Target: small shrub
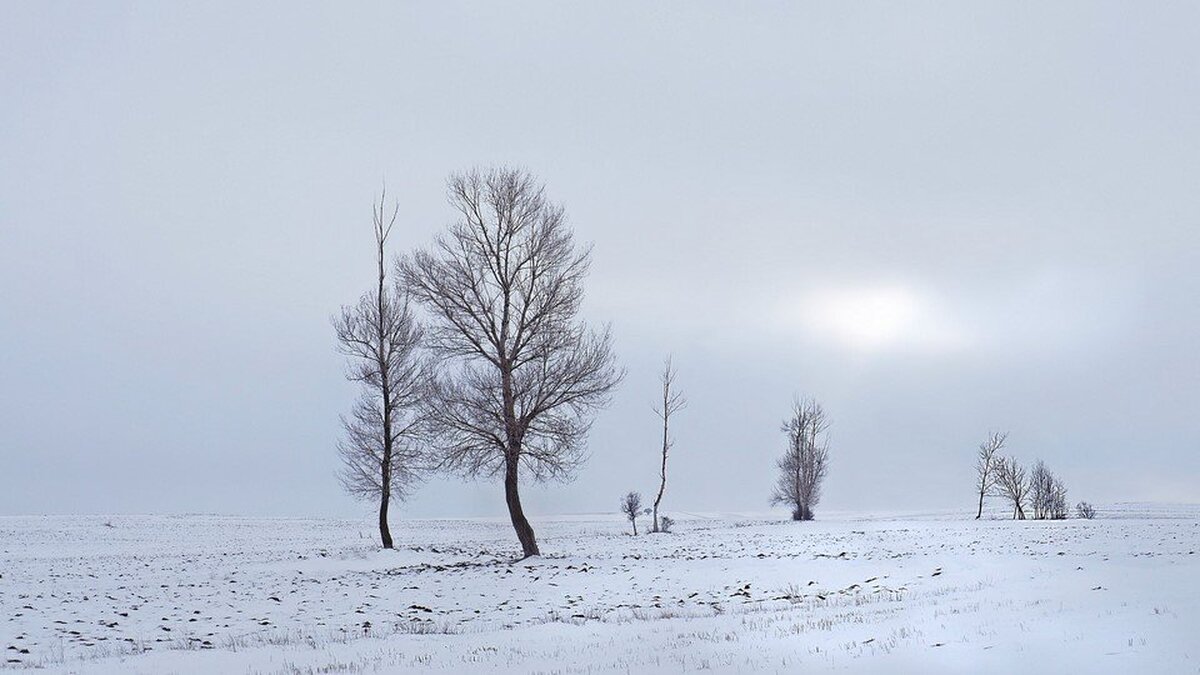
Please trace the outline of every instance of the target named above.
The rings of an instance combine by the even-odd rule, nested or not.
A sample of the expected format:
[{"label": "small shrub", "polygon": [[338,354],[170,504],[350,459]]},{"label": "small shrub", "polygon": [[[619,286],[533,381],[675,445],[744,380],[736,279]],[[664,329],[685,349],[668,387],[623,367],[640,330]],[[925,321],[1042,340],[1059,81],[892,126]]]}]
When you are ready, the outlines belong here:
[{"label": "small shrub", "polygon": [[1076,514],[1078,518],[1085,519],[1094,519],[1096,514],[1094,507],[1089,503],[1085,501],[1081,501],[1076,506]]},{"label": "small shrub", "polygon": [[669,533],[675,521],[665,515],[660,517],[659,522],[659,532],[665,533]]}]

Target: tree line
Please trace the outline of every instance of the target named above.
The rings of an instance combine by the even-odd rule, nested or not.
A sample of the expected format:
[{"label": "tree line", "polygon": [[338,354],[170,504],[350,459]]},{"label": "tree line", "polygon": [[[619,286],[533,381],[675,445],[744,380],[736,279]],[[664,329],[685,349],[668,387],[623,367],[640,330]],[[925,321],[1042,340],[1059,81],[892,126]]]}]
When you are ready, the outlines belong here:
[{"label": "tree line", "polygon": [[[453,174],[447,181],[447,198],[458,217],[430,245],[387,260],[387,244],[398,217],[399,205],[386,209],[386,191],[372,210],[375,284],[332,319],[339,350],[348,360],[346,376],[361,386],[359,396],[342,421],[340,482],[351,496],[377,502],[381,545],[394,547],[387,518],[392,498],[404,499],[424,474],[442,472],[502,482],[509,517],[525,558],[541,553],[520,499],[520,480],[570,479],[586,457],[586,439],[595,414],[606,406],[625,373],[616,364],[609,327],[590,327],[578,317],[591,258],[590,248],[576,245],[562,206],[547,199],[543,185],[523,169],[497,168]],[[781,429],[787,441],[770,503],[789,507],[793,520],[811,521],[829,465],[828,415],[814,399],[797,400]],[[1040,461],[1028,475],[1014,460],[998,457],[1007,436],[996,433],[979,448],[979,514],[986,495],[1001,495],[1013,503],[1015,518],[1025,518],[1025,505],[1032,505],[1034,518],[1064,518],[1066,490]],[[620,504],[635,530],[638,514],[651,515],[650,532],[669,531],[671,520],[659,513],[666,489],[672,418],[688,405],[676,382],[677,372],[669,356],[660,373],[661,398],[653,408],[662,425],[658,487],[652,506],[643,512],[639,493],[627,493]]]},{"label": "tree line", "polygon": [[[977,519],[982,518],[985,498],[990,496],[1001,498],[1010,506],[1012,519],[1061,520],[1068,517],[1067,490],[1063,481],[1046,466],[1040,458],[1028,471],[1014,456],[1004,456],[1000,453],[1007,446],[1008,432],[992,432],[978,447],[976,458],[976,490],[978,497]],[[1095,509],[1087,502],[1080,501],[1075,507],[1077,517],[1091,519],[1095,517]]]}]

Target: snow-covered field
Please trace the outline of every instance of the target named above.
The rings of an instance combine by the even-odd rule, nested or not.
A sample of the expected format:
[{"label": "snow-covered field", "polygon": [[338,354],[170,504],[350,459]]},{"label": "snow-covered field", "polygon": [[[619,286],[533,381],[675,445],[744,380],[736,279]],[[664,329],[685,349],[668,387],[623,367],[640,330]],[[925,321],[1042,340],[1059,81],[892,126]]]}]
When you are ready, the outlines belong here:
[{"label": "snow-covered field", "polygon": [[801,524],[742,515],[680,516],[676,533],[630,537],[616,515],[534,520],[544,557],[515,563],[515,539],[504,521],[394,521],[397,551],[377,551],[370,522],[211,517],[0,517],[0,645],[8,668],[39,666],[54,672],[121,673],[544,672],[548,673],[717,671],[722,672],[1200,672],[1200,507],[1121,504],[1102,509],[1097,521],[1017,522],[932,514],[881,516],[822,513],[819,521]]}]

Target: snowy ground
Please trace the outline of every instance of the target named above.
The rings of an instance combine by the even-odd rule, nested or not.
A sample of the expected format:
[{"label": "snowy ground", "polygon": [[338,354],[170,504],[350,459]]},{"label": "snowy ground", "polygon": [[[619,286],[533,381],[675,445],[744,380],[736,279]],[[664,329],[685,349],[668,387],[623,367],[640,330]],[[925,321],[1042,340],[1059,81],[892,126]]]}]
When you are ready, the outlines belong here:
[{"label": "snowy ground", "polygon": [[0,517],[0,648],[8,668],[39,666],[54,672],[105,673],[541,672],[820,671],[867,672],[1200,672],[1200,507],[1125,505],[1103,509],[1097,521],[1017,522],[931,515],[861,516],[823,513],[820,521],[802,524],[745,516],[678,516],[677,533],[631,538],[615,515],[534,521],[545,557],[514,564],[515,539],[504,521],[395,521],[398,551],[379,551],[367,522],[213,517]]}]

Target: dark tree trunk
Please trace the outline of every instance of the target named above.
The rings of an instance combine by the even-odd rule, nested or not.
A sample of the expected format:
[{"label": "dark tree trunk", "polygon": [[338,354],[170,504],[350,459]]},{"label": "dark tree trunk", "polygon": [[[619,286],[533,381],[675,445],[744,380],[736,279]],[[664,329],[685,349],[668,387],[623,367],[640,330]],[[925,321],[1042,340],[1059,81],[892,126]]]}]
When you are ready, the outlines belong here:
[{"label": "dark tree trunk", "polygon": [[388,523],[389,494],[383,493],[381,497],[379,512],[379,526],[383,549],[392,549],[394,546]]},{"label": "dark tree trunk", "polygon": [[525,515],[520,500],[518,486],[518,470],[519,462],[515,460],[509,460],[506,465],[505,476],[505,487],[506,501],[511,521],[523,550],[523,558],[540,555],[534,532]]},{"label": "dark tree trunk", "polygon": [[978,512],[976,518],[977,520],[981,518],[982,514],[982,509],[984,501],[984,493],[981,491],[979,498]]},{"label": "dark tree trunk", "polygon": [[[391,474],[391,456],[390,447],[386,447],[381,465],[381,479],[382,488],[380,492],[379,521],[379,527],[382,545],[386,549],[393,549],[393,542],[388,522],[388,513],[390,498]],[[390,439],[386,439],[385,445],[390,445]]]}]

